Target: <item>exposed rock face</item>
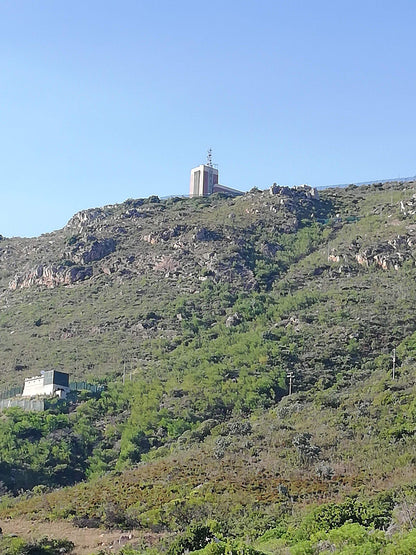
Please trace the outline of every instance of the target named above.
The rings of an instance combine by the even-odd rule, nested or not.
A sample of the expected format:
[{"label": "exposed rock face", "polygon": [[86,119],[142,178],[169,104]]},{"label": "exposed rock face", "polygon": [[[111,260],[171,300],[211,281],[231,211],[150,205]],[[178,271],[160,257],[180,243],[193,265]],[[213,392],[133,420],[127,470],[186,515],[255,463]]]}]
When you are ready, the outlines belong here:
[{"label": "exposed rock face", "polygon": [[311,187],[306,184],[294,187],[280,186],[274,183],[269,189],[269,193],[272,195],[278,195],[285,196],[291,198],[301,197],[312,198],[319,201],[319,193],[317,189]]},{"label": "exposed rock face", "polygon": [[187,227],[183,225],[177,225],[176,227],[164,229],[158,232],[152,232],[147,235],[143,235],[143,240],[153,245],[157,244],[161,242],[166,242],[174,238],[178,237],[187,231]]},{"label": "exposed rock face", "polygon": [[93,242],[89,250],[84,251],[81,256],[82,262],[87,264],[93,261],[97,261],[101,259],[115,251],[116,247],[116,241],[112,238],[107,238],[102,240],[97,240]]},{"label": "exposed rock face", "polygon": [[122,219],[141,218],[147,218],[150,216],[149,215],[143,212],[138,211],[136,208],[132,208],[123,213],[121,216]]},{"label": "exposed rock face", "polygon": [[406,260],[414,260],[414,251],[413,253],[414,242],[412,238],[408,236],[400,236],[400,235],[386,242],[376,245],[363,250],[356,254],[356,259],[358,263],[367,267],[371,264],[375,264],[385,270],[392,269],[398,270]]},{"label": "exposed rock face", "polygon": [[404,216],[410,216],[415,214],[416,212],[416,195],[414,194],[412,198],[410,200],[406,201],[400,201],[400,210]]},{"label": "exposed rock face", "polygon": [[[149,274],[150,281],[165,279],[185,293],[197,291],[202,281],[222,282],[247,290],[255,290],[261,287],[254,262],[258,258],[274,258],[283,247],[274,240],[274,234],[297,231],[300,220],[311,216],[317,209],[316,199],[308,187],[275,189],[274,195],[259,191],[228,201],[225,213],[216,211],[219,200],[214,198],[208,201],[202,218],[194,202],[181,199],[177,202],[161,202],[156,198],[129,200],[122,204],[80,211],[62,229],[49,236],[32,240],[0,241],[0,276],[3,269],[3,287],[14,290],[33,286],[52,287],[82,282],[92,276],[107,275],[121,283]],[[248,240],[253,230],[269,227],[272,231],[270,237],[259,242]]]},{"label": "exposed rock face", "polygon": [[[93,274],[93,268],[90,264],[104,258],[115,251],[117,246],[116,240],[112,238],[108,238],[98,239],[94,236],[87,236],[82,239],[77,236],[74,236],[69,239],[70,250],[66,251],[61,251],[60,256],[64,261],[63,263],[50,261],[42,262],[31,268],[28,266],[22,268],[19,274],[15,275],[9,282],[9,289],[14,290],[36,286],[41,286],[49,288],[53,288],[61,285],[69,285],[89,279]],[[89,221],[88,217],[97,218],[100,210],[96,211],[87,211],[77,214],[74,218],[81,217],[80,221]],[[86,220],[82,219],[86,213]]]},{"label": "exposed rock face", "polygon": [[350,264],[354,262],[366,268],[372,265],[378,266],[384,270],[393,269],[397,270],[402,266],[404,262],[410,260],[414,262],[416,253],[413,236],[405,235],[399,235],[388,241],[379,243],[366,248],[360,248],[359,241],[354,241],[350,246],[348,252],[338,253],[333,252],[328,255],[328,261],[338,263],[342,261]]},{"label": "exposed rock face", "polygon": [[72,217],[69,221],[66,227],[75,228],[80,232],[84,230],[88,225],[95,221],[100,220],[106,217],[106,211],[102,208],[95,208],[97,209],[84,210],[79,212]]},{"label": "exposed rock face", "polygon": [[369,264],[369,261],[367,255],[364,253],[357,253],[355,256],[356,261],[362,266],[368,268]]},{"label": "exposed rock face", "polygon": [[178,260],[176,260],[172,257],[168,256],[164,256],[160,261],[155,264],[154,268],[156,271],[169,272],[175,272],[180,268],[180,264]]},{"label": "exposed rock face", "polygon": [[73,266],[69,268],[65,266],[46,266],[40,265],[25,274],[16,277],[10,282],[9,289],[13,290],[31,287],[35,285],[53,288],[59,285],[70,285],[79,281],[83,281],[91,277],[93,273],[92,267]]},{"label": "exposed rock face", "polygon": [[157,244],[158,242],[158,238],[156,234],[152,233],[143,236],[143,241],[147,242],[153,245]]},{"label": "exposed rock face", "polygon": [[173,238],[177,237],[186,231],[186,226],[181,225],[177,225],[177,226],[163,230],[160,234],[160,238],[164,241],[167,241]]}]

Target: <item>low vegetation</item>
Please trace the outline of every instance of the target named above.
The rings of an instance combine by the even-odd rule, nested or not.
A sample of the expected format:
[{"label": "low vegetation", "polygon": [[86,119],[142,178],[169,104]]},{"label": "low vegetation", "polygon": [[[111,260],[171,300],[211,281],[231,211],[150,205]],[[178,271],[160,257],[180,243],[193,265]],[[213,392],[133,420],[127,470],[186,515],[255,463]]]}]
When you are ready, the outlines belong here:
[{"label": "low vegetation", "polygon": [[[135,536],[119,551],[124,555],[198,553],[413,553],[415,549],[416,487],[414,464],[416,405],[415,230],[415,183],[394,183],[323,191],[319,200],[301,191],[278,193],[253,191],[241,198],[139,200],[76,215],[64,230],[34,240],[4,239],[0,242],[3,292],[0,298],[0,337],[4,354],[1,378],[5,386],[17,385],[27,374],[52,366],[106,385],[101,394],[81,393],[74,401],[52,403],[44,413],[26,413],[17,408],[4,411],[0,420],[1,518],[68,520],[76,526],[135,530]],[[30,270],[37,263],[50,267],[59,262],[69,266],[89,262],[93,276],[70,284],[36,280]],[[7,288],[12,277],[10,260],[21,261],[19,288]],[[293,395],[288,395],[288,373],[293,373]]]}]

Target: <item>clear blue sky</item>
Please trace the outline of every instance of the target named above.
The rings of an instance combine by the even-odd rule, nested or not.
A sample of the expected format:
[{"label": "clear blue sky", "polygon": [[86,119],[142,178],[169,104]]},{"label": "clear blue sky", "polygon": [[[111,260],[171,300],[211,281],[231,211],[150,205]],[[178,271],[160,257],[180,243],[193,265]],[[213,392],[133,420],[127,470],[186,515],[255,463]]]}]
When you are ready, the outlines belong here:
[{"label": "clear blue sky", "polygon": [[416,130],[416,0],[302,0],[224,0],[220,1],[156,0],[1,0],[0,13],[0,235],[34,236],[63,227],[75,211],[140,197],[188,193],[189,169],[205,161],[207,148],[212,147],[222,184],[244,190],[267,187],[275,181],[283,185],[301,184],[320,185],[356,182],[416,174],[415,140]]}]

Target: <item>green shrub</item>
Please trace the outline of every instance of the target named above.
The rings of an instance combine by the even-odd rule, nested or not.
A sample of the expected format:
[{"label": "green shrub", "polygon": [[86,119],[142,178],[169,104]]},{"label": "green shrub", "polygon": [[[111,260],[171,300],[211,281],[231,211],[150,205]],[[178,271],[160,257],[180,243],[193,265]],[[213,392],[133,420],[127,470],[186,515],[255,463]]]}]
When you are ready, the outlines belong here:
[{"label": "green shrub", "polygon": [[329,532],[331,530],[336,529],[347,523],[355,523],[365,527],[372,527],[378,529],[383,529],[387,527],[390,522],[394,506],[394,501],[391,495],[383,494],[371,501],[366,501],[355,498],[348,498],[342,503],[337,504],[335,503],[326,504],[318,507],[309,513],[303,520],[297,530],[287,535],[295,540],[306,540],[310,538],[312,534],[321,531]]},{"label": "green shrub", "polygon": [[26,543],[22,538],[12,537],[13,538],[7,537],[0,537],[0,551],[2,555],[25,555]]},{"label": "green shrub", "polygon": [[171,545],[167,553],[169,555],[181,555],[185,552],[189,552],[198,550],[204,547],[213,539],[213,535],[209,527],[204,525],[194,525],[189,527],[187,531],[176,539]]}]

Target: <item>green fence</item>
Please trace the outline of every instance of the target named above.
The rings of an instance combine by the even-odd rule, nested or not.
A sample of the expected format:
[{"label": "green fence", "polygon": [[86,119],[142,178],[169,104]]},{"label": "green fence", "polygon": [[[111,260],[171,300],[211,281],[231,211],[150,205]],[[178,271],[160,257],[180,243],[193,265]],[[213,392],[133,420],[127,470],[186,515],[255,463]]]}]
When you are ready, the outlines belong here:
[{"label": "green fence", "polygon": [[2,410],[13,407],[18,407],[26,411],[37,411],[39,412],[44,410],[45,406],[43,399],[35,399],[25,398],[21,399],[16,398],[12,399],[0,399],[0,410]]},{"label": "green fence", "polygon": [[23,387],[21,386],[17,386],[4,391],[0,392],[0,400],[4,400],[12,398],[21,395],[23,392]]},{"label": "green fence", "polygon": [[80,381],[82,382],[71,382],[69,385],[71,391],[85,391],[85,390],[89,391],[93,393],[100,393],[105,390],[105,385],[90,384],[84,381]]},{"label": "green fence", "polygon": [[[84,381],[80,381],[78,382],[72,382],[69,384],[70,390],[74,392],[81,391],[88,391],[94,393],[100,393],[105,390],[105,385],[91,384]],[[6,408],[7,403],[1,405],[1,401],[7,401],[21,396],[23,392],[23,386],[17,386],[0,392],[0,408]]]}]

